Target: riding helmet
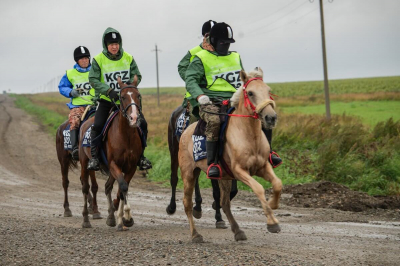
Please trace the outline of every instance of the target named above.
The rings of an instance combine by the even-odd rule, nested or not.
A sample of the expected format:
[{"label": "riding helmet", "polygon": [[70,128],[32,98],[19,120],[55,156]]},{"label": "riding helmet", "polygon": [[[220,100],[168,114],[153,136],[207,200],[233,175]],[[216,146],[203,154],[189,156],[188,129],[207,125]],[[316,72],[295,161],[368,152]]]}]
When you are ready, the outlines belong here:
[{"label": "riding helmet", "polygon": [[85,47],[84,46],[81,46],[77,47],[74,51],[74,59],[77,63],[78,61],[78,60],[84,57],[88,57],[90,60],[90,54],[89,50]]},{"label": "riding helmet", "polygon": [[104,37],[104,40],[107,45],[114,43],[116,43],[120,44],[121,42],[121,37],[119,33],[115,32],[111,32],[107,33]]},{"label": "riding helmet", "polygon": [[206,33],[209,33],[212,27],[216,24],[217,24],[217,22],[212,20],[209,20],[205,22],[202,27],[202,33],[203,37]]},{"label": "riding helmet", "polygon": [[233,31],[231,27],[227,24],[223,22],[215,24],[211,29],[210,34],[210,41],[214,48],[217,43],[217,42],[224,43],[234,43],[235,41],[233,38]]}]

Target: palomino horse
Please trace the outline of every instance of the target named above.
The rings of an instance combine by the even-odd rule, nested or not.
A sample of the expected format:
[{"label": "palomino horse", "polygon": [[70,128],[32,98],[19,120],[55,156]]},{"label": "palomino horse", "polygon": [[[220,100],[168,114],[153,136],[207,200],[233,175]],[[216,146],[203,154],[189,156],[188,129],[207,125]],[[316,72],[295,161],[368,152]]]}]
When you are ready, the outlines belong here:
[{"label": "palomino horse", "polygon": [[[62,179],[62,183],[64,191],[64,217],[71,217],[72,213],[69,207],[68,196],[68,190],[69,182],[68,175],[70,169],[77,169],[77,162],[73,160],[71,155],[69,151],[64,149],[64,138],[63,131],[67,128],[68,124],[68,120],[61,124],[57,130],[56,137],[56,147],[57,155],[61,168]],[[95,175],[94,171],[90,171],[89,174],[91,179],[93,198],[90,192],[88,194],[89,212],[93,215],[93,219],[100,219],[102,218],[98,210],[97,203],[97,196],[98,186]]]},{"label": "palomino horse", "polygon": [[[274,216],[272,209],[278,208],[282,184],[281,180],[274,174],[273,169],[268,160],[270,150],[268,142],[261,130],[262,126],[266,128],[273,128],[277,120],[277,115],[275,111],[275,102],[269,98],[270,89],[262,80],[262,70],[256,67],[256,70],[247,74],[242,70],[240,74],[243,85],[233,96],[231,100],[232,104],[236,109],[230,119],[226,133],[223,157],[236,179],[247,185],[252,189],[259,199],[267,219],[267,230],[274,233],[280,232],[279,222]],[[184,197],[183,202],[190,226],[192,242],[202,242],[203,238],[196,230],[192,214],[192,195],[196,180],[194,175],[195,169],[207,170],[207,163],[205,159],[195,163],[192,155],[193,145],[192,137],[196,123],[188,127],[181,137],[179,155],[179,164],[184,185]],[[221,206],[228,219],[236,241],[247,240],[245,233],[240,229],[231,212],[229,194],[231,187],[230,176],[223,170],[223,176],[219,183],[221,190]],[[259,176],[272,183],[273,193],[271,199],[267,203],[264,187],[254,179],[253,175]]]},{"label": "palomino horse", "polygon": [[[172,215],[176,212],[176,189],[178,181],[178,168],[179,166],[178,161],[179,141],[180,137],[175,134],[176,130],[177,121],[180,116],[186,111],[182,106],[180,106],[174,110],[171,115],[168,126],[168,144],[170,153],[171,165],[171,173],[170,182],[172,191],[172,195],[169,204],[166,209],[167,214]],[[211,180],[212,185],[213,189],[213,196],[214,200],[213,207],[215,210],[216,228],[221,229],[227,228],[225,221],[223,221],[220,210],[220,189],[217,180]],[[195,188],[195,205],[193,208],[193,216],[199,220],[202,216],[202,207],[201,209],[202,200],[198,179],[201,171],[198,168],[194,173],[194,178],[196,179]],[[237,193],[237,187],[236,180],[232,180],[232,190],[230,194],[230,199],[233,199]]]},{"label": "palomino horse", "polygon": [[[114,182],[117,180],[119,186],[118,193],[120,200],[117,214],[118,230],[125,230],[134,224],[130,209],[130,205],[128,199],[128,187],[131,180],[136,171],[138,162],[142,151],[142,144],[138,129],[137,123],[139,115],[141,115],[140,94],[137,88],[137,76],[135,76],[132,85],[123,84],[118,77],[118,83],[120,87],[120,100],[119,113],[114,119],[109,127],[107,136],[102,144],[102,148],[108,162],[108,167],[109,177],[106,183],[105,192],[107,196],[108,204],[108,217],[106,223],[110,226],[116,226],[114,213],[115,209],[111,198],[111,194]],[[86,198],[88,194],[88,172],[87,167],[90,154],[90,147],[81,147],[79,152],[81,164],[82,190],[84,198],[83,219],[82,228],[91,227],[88,217]],[[93,118],[82,124],[81,137],[83,137],[83,133],[93,124]]]}]

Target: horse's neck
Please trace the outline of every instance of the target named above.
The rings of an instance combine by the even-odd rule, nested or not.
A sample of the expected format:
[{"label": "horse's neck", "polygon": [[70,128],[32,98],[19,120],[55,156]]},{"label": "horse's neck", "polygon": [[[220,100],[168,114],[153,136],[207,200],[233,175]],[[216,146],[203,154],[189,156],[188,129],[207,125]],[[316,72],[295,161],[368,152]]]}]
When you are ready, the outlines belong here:
[{"label": "horse's neck", "polygon": [[[261,121],[257,119],[250,117],[231,117],[234,119],[230,119],[230,125],[228,129],[230,128],[235,130],[235,132],[232,132],[236,138],[240,138],[241,143],[246,142],[246,145],[251,146],[257,146],[261,140],[262,133],[261,126]],[[253,115],[253,112],[251,110],[244,107],[244,102],[243,97],[239,102],[238,106],[234,112],[234,114],[243,115]]]},{"label": "horse's neck", "polygon": [[128,118],[127,120],[122,114],[122,112],[119,112],[118,116],[115,122],[117,122],[118,126],[119,135],[125,140],[129,140],[129,139],[134,137],[134,135],[137,130],[136,128],[133,128],[129,126]]}]

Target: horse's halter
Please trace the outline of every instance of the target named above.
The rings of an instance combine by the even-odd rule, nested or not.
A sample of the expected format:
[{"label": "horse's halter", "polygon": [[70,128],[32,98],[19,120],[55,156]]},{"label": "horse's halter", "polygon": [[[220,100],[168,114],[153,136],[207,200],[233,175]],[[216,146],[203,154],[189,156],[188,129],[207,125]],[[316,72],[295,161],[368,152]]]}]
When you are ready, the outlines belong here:
[{"label": "horse's halter", "polygon": [[122,113],[123,117],[124,117],[129,120],[127,112],[128,108],[133,105],[136,106],[139,112],[139,117],[141,114],[141,110],[140,106],[135,103],[131,103],[125,107],[124,106],[123,102],[121,98],[121,94],[122,90],[129,88],[133,88],[137,89],[137,87],[132,85],[128,85],[120,89],[119,99],[121,107],[121,109],[117,107],[119,106],[113,101],[113,102],[119,111]]},{"label": "horse's halter", "polygon": [[252,78],[247,81],[243,86],[244,103],[245,109],[249,105],[252,111],[253,111],[253,115],[245,115],[233,114],[229,114],[229,116],[246,117],[251,117],[255,119],[259,119],[259,114],[263,109],[269,105],[271,105],[274,110],[275,108],[275,104],[274,100],[270,99],[267,100],[261,103],[256,106],[251,102],[248,96],[246,89],[250,82],[256,80],[263,80],[262,78],[256,77],[257,78]]}]

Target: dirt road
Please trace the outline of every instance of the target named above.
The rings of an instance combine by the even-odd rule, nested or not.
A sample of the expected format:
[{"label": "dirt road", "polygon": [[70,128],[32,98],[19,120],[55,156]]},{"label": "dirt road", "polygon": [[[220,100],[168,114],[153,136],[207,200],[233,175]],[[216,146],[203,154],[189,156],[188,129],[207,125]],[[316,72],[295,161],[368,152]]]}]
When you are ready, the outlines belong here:
[{"label": "dirt road", "polygon": [[[70,174],[70,207],[74,216],[70,218],[63,218],[63,194],[60,170],[55,151],[55,142],[31,116],[14,107],[12,99],[1,95],[0,102],[0,265],[75,265],[80,264],[111,265],[331,265],[400,265],[400,222],[396,215],[386,215],[384,210],[376,214],[347,212],[330,209],[289,207],[282,204],[276,214],[281,223],[282,231],[278,234],[267,233],[265,216],[255,200],[247,200],[256,197],[250,193],[242,192],[233,202],[233,210],[239,224],[247,235],[248,241],[237,243],[229,229],[215,229],[210,190],[203,190],[203,217],[195,223],[206,242],[201,244],[191,244],[187,219],[183,209],[181,191],[177,196],[177,213],[173,216],[168,216],[165,211],[170,195],[169,189],[160,188],[140,177],[135,178],[130,186],[130,199],[135,225],[125,232],[119,232],[105,224],[105,219],[91,221],[93,229],[81,229],[83,199],[80,186],[78,170]],[[108,211],[104,191],[104,179],[99,179],[99,208],[104,218]],[[288,193],[282,197],[291,197]]]}]

